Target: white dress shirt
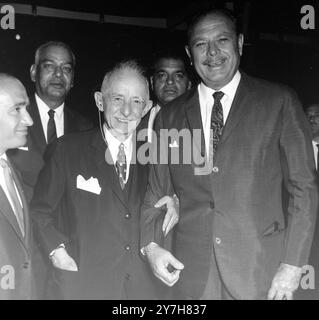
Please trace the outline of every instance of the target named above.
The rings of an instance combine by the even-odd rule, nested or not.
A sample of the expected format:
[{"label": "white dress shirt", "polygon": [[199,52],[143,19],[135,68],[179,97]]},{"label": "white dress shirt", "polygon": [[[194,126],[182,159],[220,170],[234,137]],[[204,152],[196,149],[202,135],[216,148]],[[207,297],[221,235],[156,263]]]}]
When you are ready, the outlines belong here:
[{"label": "white dress shirt", "polygon": [[202,123],[203,128],[204,132],[206,153],[209,156],[210,133],[211,127],[211,115],[214,102],[213,94],[217,91],[221,91],[225,94],[221,100],[223,110],[223,114],[224,126],[226,122],[231,108],[231,107],[235,94],[241,78],[241,75],[239,71],[237,71],[232,80],[225,86],[219,90],[214,90],[208,87],[201,82],[198,86],[199,99]]},{"label": "white dress shirt", "polygon": [[[36,94],[35,93],[35,97],[38,108],[43,129],[46,141],[47,141],[47,128],[49,119],[49,115],[48,112],[50,109],[44,101]],[[58,107],[53,111],[55,111],[54,118],[55,121],[57,138],[58,138],[64,135],[64,103]]]},{"label": "white dress shirt", "polygon": [[[14,213],[14,207],[13,202],[8,191],[5,180],[4,175],[3,169],[1,165],[0,166],[0,185],[4,192],[10,204],[13,211]],[[13,180],[14,184],[18,198],[22,208],[23,208],[23,205],[17,188],[14,181]],[[8,160],[6,155],[5,153],[0,156],[0,159],[3,159],[8,162]]]},{"label": "white dress shirt", "polygon": [[313,146],[315,161],[316,168],[318,171],[318,162],[317,164],[318,156],[318,149],[317,144],[319,144],[319,142],[317,142],[313,140],[312,142]]},{"label": "white dress shirt", "polygon": [[129,177],[130,165],[132,158],[133,143],[132,140],[132,134],[123,142],[122,142],[115,138],[107,128],[105,124],[104,123],[103,128],[104,132],[106,141],[108,145],[108,148],[111,154],[114,165],[116,164],[120,144],[123,143],[126,157],[126,178],[125,183],[127,183]]}]

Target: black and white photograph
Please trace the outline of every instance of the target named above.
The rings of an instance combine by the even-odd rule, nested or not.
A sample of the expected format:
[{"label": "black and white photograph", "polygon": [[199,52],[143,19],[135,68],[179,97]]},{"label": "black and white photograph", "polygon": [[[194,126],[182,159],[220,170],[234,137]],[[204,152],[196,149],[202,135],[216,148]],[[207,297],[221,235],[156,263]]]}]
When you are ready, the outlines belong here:
[{"label": "black and white photograph", "polygon": [[0,1],[0,300],[110,300],[114,303],[109,314],[143,316],[162,315],[206,315],[209,300],[319,300],[319,109],[319,1],[291,0],[237,0],[79,1],[27,0],[4,2]]}]

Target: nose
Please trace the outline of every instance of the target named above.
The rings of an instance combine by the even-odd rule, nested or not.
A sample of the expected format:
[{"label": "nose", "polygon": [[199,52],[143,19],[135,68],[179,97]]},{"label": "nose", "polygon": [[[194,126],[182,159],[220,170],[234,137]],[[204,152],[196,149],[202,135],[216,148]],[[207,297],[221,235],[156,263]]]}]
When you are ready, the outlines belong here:
[{"label": "nose", "polygon": [[21,120],[25,126],[31,126],[33,125],[33,121],[30,115],[27,111],[25,111],[22,116],[22,119]]},{"label": "nose", "polygon": [[121,113],[126,117],[128,117],[131,113],[131,107],[130,102],[125,102],[121,109]]},{"label": "nose", "polygon": [[173,84],[174,80],[174,79],[173,75],[168,75],[166,81],[167,84]]},{"label": "nose", "polygon": [[63,73],[61,66],[56,66],[55,69],[54,73],[56,75],[54,76],[61,77]]},{"label": "nose", "polygon": [[212,56],[216,55],[219,51],[219,48],[218,47],[214,41],[210,41],[212,42],[209,42],[208,47],[208,54],[212,55]]}]

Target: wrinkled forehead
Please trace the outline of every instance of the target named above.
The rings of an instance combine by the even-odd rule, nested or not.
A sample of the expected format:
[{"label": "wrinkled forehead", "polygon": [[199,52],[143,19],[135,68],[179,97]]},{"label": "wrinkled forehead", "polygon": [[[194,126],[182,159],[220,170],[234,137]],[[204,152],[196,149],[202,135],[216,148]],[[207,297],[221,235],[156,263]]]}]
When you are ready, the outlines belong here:
[{"label": "wrinkled forehead", "polygon": [[71,53],[65,48],[61,46],[54,46],[54,45],[46,48],[40,53],[39,60],[41,61],[50,60],[55,61],[55,60],[59,61],[63,61],[64,63],[68,63],[72,64],[74,63],[73,60]]},{"label": "wrinkled forehead", "polygon": [[145,77],[141,76],[139,73],[134,70],[121,70],[111,75],[107,83],[105,93],[116,92],[127,92],[134,95],[143,97],[148,99],[149,95],[149,91],[148,82]]}]

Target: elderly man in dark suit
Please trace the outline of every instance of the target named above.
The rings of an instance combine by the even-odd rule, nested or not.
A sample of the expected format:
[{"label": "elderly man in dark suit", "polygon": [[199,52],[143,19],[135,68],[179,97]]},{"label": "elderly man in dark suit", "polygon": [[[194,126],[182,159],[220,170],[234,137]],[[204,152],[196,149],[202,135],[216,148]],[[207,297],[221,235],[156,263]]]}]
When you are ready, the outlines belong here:
[{"label": "elderly man in dark suit", "polygon": [[[95,92],[95,98],[98,109],[104,113],[104,125],[99,129],[63,137],[49,147],[47,163],[40,174],[32,204],[33,213],[47,253],[56,269],[56,279],[60,286],[62,299],[156,299],[153,281],[158,280],[148,271],[148,266],[140,256],[139,243],[139,227],[140,207],[145,195],[148,173],[148,164],[142,164],[135,157],[136,151],[145,141],[135,141],[134,133],[142,118],[153,104],[149,99],[148,83],[140,67],[134,61],[122,62],[106,74],[100,92]],[[175,204],[171,199],[163,200],[169,206]],[[61,218],[57,225],[55,221],[56,216]],[[139,125],[137,132],[143,129]],[[148,129],[145,124],[145,134]]]},{"label": "elderly man in dark suit", "polygon": [[[186,93],[159,112],[156,122],[157,132],[162,132],[162,153],[169,150],[179,152],[179,164],[171,159],[172,155],[168,154],[168,163],[152,165],[148,192],[142,218],[142,246],[156,275],[169,286],[175,285],[177,297],[187,299],[291,299],[301,277],[301,267],[307,263],[312,240],[316,216],[318,192],[315,179],[315,170],[309,126],[297,97],[289,88],[249,76],[238,70],[243,48],[243,35],[237,33],[234,17],[225,10],[213,10],[198,16],[189,27],[187,52],[202,81],[197,88]],[[157,212],[152,206],[153,199],[169,192],[175,192],[180,201],[180,220],[175,229],[174,255],[160,247],[152,233],[152,223],[156,220]],[[171,128],[188,130],[193,138],[187,143],[164,133]],[[282,207],[282,182],[286,185],[289,195],[288,217],[286,222]],[[183,153],[192,145],[191,162],[183,161]],[[199,167],[201,157],[206,160],[205,167]],[[196,139],[199,131],[202,139]]]},{"label": "elderly man in dark suit", "polygon": [[8,159],[6,154],[9,149],[23,146],[27,141],[28,127],[32,126],[33,122],[26,109],[29,101],[25,88],[20,81],[12,76],[0,73],[0,299],[29,299],[34,298],[32,287],[32,273],[31,258],[32,252],[31,241],[32,235],[29,216],[28,207],[18,174]]}]

